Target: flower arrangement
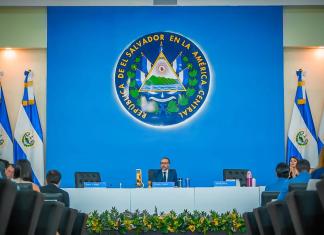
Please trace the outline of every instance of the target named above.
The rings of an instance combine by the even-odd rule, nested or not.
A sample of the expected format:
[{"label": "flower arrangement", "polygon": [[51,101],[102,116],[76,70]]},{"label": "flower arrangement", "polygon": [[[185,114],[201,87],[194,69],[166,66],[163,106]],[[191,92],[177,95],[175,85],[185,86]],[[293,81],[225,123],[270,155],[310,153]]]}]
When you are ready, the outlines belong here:
[{"label": "flower arrangement", "polygon": [[156,210],[154,214],[150,214],[146,211],[136,211],[132,213],[128,211],[120,213],[114,207],[109,211],[105,211],[101,214],[96,211],[90,213],[87,222],[87,228],[90,233],[100,234],[105,231],[115,231],[122,235],[130,232],[134,232],[137,234],[141,234],[147,232],[172,233],[186,233],[184,232],[201,233],[205,234],[208,232],[225,232],[229,235],[237,232],[242,233],[246,231],[244,221],[241,215],[235,210],[221,214],[211,210],[209,213],[197,211],[190,212],[186,210],[178,215],[173,211],[166,213],[162,213],[158,214]]}]

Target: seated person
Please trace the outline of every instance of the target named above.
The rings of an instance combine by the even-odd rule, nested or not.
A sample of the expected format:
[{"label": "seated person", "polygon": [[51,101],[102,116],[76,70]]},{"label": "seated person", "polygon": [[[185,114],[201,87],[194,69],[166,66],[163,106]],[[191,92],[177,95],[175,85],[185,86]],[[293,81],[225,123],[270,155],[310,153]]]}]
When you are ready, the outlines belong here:
[{"label": "seated person", "polygon": [[33,191],[40,192],[39,187],[35,184],[33,183],[32,174],[32,170],[30,162],[26,159],[21,159],[23,160],[18,160],[16,163],[14,174],[14,178],[13,181],[17,183],[21,183],[32,184],[32,187]]},{"label": "seated person", "polygon": [[[0,164],[2,164],[2,173],[3,177],[9,179],[13,179],[14,173],[14,168],[13,164],[9,163],[9,161],[1,159],[0,160]],[[4,166],[4,170],[3,168]]]},{"label": "seated person", "polygon": [[293,156],[290,158],[289,165],[290,170],[289,175],[289,179],[295,178],[298,174],[297,166],[299,159],[295,156]]},{"label": "seated person", "polygon": [[63,197],[63,199],[62,203],[64,203],[66,207],[68,207],[70,206],[70,202],[69,195],[67,192],[62,189],[59,188],[59,187],[61,180],[61,173],[56,170],[51,170],[47,172],[46,179],[47,185],[42,187],[40,189],[42,193],[62,193]]},{"label": "seated person", "polygon": [[177,173],[175,169],[169,169],[170,167],[170,159],[167,157],[163,157],[160,162],[160,168],[156,173],[151,180],[153,181],[151,182],[174,182],[176,185],[177,181]]},{"label": "seated person", "polygon": [[318,167],[311,173],[311,178],[314,179],[322,179],[320,178],[324,177],[324,146],[321,150],[320,154],[319,159]]},{"label": "seated person", "polygon": [[14,165],[10,163],[9,162],[5,169],[5,174],[7,178],[8,179],[12,179],[14,178],[14,174],[15,170]]},{"label": "seated person", "polygon": [[310,181],[310,176],[311,176],[309,172],[310,170],[310,164],[308,160],[304,159],[298,161],[297,168],[298,175],[294,178],[290,179],[286,185],[285,184],[280,193],[278,197],[278,200],[284,200],[286,195],[288,192],[288,190],[289,184],[298,183],[308,183],[309,179]]},{"label": "seated person", "polygon": [[273,183],[266,186],[265,191],[278,192],[280,192],[281,191],[283,186],[287,184],[288,179],[289,175],[289,166],[285,163],[279,163],[276,167],[276,172],[277,178],[276,182]]}]

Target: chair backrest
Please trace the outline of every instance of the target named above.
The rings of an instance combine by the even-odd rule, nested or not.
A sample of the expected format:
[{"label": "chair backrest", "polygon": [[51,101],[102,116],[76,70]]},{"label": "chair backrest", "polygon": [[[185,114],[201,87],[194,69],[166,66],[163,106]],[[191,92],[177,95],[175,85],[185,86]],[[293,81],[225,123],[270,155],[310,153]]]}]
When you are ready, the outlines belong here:
[{"label": "chair backrest", "polygon": [[247,185],[246,180],[247,172],[250,170],[246,169],[223,169],[223,178],[224,180],[229,179],[238,179],[240,180],[240,184],[241,186],[245,186]]},{"label": "chair backrest", "polygon": [[100,172],[75,172],[75,187],[78,188],[83,188],[84,186],[84,182],[101,182]]},{"label": "chair backrest", "polygon": [[77,216],[75,222],[73,226],[72,235],[83,235],[87,234],[86,229],[86,224],[88,216],[87,214],[83,213],[77,213]]},{"label": "chair backrest", "polygon": [[60,235],[71,235],[73,228],[77,215],[77,210],[66,207],[65,207],[63,211],[58,231]]},{"label": "chair backrest", "polygon": [[243,215],[243,216],[247,230],[247,235],[258,235],[260,234],[256,220],[253,212],[245,212]]},{"label": "chair backrest", "polygon": [[6,234],[6,230],[10,217],[10,216],[14,203],[17,192],[15,184],[9,180],[5,179],[1,179],[0,182],[0,219],[1,223],[0,230],[0,235],[2,235]]},{"label": "chair backrest", "polygon": [[276,202],[268,203],[266,207],[270,217],[273,227],[275,233],[273,234],[278,235],[294,235],[296,234],[292,223],[287,204],[285,201],[274,201]]},{"label": "chair backrest", "polygon": [[156,175],[159,170],[160,169],[149,169],[148,172],[148,181],[154,182],[153,181]]},{"label": "chair backrest", "polygon": [[322,204],[323,209],[324,207],[324,180],[322,180],[316,184],[317,191],[321,202]]},{"label": "chair backrest", "polygon": [[64,207],[64,204],[60,202],[46,201],[48,202],[44,202],[39,219],[36,230],[35,235],[51,235],[55,234],[58,230],[62,215]]},{"label": "chair backrest", "polygon": [[290,185],[289,183],[288,190],[289,192],[296,191],[305,191],[307,187],[307,183],[291,183]]},{"label": "chair backrest", "polygon": [[318,231],[324,231],[324,222],[323,224],[324,212],[319,197],[316,191],[294,191],[287,194],[286,200],[288,205],[289,212],[297,235],[306,234],[304,235],[313,234],[319,234]]},{"label": "chair backrest", "polygon": [[273,235],[274,233],[274,231],[270,216],[266,208],[267,207],[261,207],[254,209],[253,212],[256,219],[259,230],[261,235]]},{"label": "chair backrest", "polygon": [[264,191],[263,193],[262,191],[261,198],[261,206],[266,206],[266,204],[270,202],[274,199],[278,199],[277,198],[280,193],[281,192],[276,192]]},{"label": "chair backrest", "polygon": [[34,234],[36,229],[41,210],[44,203],[42,194],[34,191],[18,191],[16,196],[9,223],[7,229],[7,234],[17,235],[24,234]]},{"label": "chair backrest", "polygon": [[17,190],[20,191],[33,191],[32,183],[19,183],[15,184],[17,185]]},{"label": "chair backrest", "polygon": [[44,198],[45,203],[47,201],[58,201],[63,203],[64,202],[63,198],[63,194],[61,193],[42,193]]}]

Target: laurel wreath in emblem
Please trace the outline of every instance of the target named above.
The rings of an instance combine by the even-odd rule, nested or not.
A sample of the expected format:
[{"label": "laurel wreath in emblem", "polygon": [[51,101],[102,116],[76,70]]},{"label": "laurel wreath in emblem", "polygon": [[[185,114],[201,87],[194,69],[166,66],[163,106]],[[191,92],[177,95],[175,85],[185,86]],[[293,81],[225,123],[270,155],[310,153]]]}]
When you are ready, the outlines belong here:
[{"label": "laurel wreath in emblem", "polygon": [[298,145],[303,146],[307,145],[309,140],[307,139],[307,135],[304,130],[300,131],[299,131],[296,136],[296,141]]},{"label": "laurel wreath in emblem", "polygon": [[34,137],[32,132],[25,132],[25,133],[22,138],[22,142],[25,147],[29,147],[33,146],[35,142]]}]

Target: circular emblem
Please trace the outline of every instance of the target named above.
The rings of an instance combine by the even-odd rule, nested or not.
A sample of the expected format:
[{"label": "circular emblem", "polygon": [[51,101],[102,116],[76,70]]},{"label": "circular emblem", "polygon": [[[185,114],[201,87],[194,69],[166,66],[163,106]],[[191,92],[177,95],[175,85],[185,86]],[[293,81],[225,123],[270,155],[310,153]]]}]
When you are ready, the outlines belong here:
[{"label": "circular emblem", "polygon": [[27,132],[23,135],[22,140],[22,142],[25,147],[29,147],[33,146],[35,142],[34,138],[33,133],[29,132]]},{"label": "circular emblem", "polygon": [[129,113],[132,117],[147,125],[158,127],[166,127],[176,125],[181,123],[195,115],[200,110],[208,95],[210,84],[210,71],[206,57],[199,47],[189,39],[181,35],[170,32],[157,32],[140,37],[130,44],[127,48],[121,55],[116,65],[114,81],[117,96],[125,111]]},{"label": "circular emblem", "polygon": [[302,130],[298,132],[296,136],[296,141],[298,145],[303,146],[307,145],[308,143],[307,135],[304,130]]}]

